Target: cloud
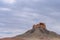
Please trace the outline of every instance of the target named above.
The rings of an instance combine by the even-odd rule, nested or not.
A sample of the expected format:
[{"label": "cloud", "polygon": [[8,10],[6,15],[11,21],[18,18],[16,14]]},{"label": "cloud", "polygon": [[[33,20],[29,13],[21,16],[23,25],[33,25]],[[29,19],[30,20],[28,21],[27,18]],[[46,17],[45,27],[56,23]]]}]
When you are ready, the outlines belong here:
[{"label": "cloud", "polygon": [[16,0],[2,0],[2,2],[10,4],[12,4],[16,2]]},{"label": "cloud", "polygon": [[4,23],[0,23],[0,26],[4,26],[5,24]]},{"label": "cloud", "polygon": [[60,12],[54,12],[50,13],[50,15],[58,17],[60,16]]},{"label": "cloud", "polygon": [[0,11],[11,11],[11,9],[9,8],[1,8],[0,6]]}]

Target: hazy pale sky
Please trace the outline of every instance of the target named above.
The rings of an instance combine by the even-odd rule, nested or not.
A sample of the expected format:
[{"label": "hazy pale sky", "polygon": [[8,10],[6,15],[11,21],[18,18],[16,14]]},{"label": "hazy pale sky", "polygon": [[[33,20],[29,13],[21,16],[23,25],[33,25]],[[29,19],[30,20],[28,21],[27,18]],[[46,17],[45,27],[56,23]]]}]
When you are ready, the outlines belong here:
[{"label": "hazy pale sky", "polygon": [[44,22],[46,25],[48,30],[53,31],[59,34],[60,34],[60,0],[0,0],[0,37],[6,37],[13,36],[23,33],[28,30],[32,28],[33,24],[39,23],[40,22]]}]

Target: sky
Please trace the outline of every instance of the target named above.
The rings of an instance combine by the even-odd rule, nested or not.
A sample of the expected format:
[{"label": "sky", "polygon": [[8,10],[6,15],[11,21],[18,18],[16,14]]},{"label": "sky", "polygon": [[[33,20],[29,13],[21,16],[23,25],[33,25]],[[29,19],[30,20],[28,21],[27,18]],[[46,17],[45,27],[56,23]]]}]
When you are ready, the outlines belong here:
[{"label": "sky", "polygon": [[0,0],[0,38],[6,37],[10,37],[15,36],[19,34],[21,34],[32,28],[33,24],[36,24],[41,22],[45,23],[48,30],[56,32],[58,34],[60,34],[60,0]]}]

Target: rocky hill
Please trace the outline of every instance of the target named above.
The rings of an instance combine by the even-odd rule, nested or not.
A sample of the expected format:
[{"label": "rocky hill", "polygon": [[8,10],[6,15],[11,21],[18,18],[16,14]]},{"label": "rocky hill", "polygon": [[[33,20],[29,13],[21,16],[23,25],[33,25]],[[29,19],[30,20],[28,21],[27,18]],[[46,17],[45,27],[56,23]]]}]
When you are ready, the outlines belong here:
[{"label": "rocky hill", "polygon": [[46,25],[43,23],[38,23],[40,24],[33,25],[32,29],[28,30],[28,31],[21,35],[18,35],[14,37],[10,38],[6,38],[0,39],[1,40],[60,40],[60,35],[59,35],[54,32],[50,31],[46,29]]}]

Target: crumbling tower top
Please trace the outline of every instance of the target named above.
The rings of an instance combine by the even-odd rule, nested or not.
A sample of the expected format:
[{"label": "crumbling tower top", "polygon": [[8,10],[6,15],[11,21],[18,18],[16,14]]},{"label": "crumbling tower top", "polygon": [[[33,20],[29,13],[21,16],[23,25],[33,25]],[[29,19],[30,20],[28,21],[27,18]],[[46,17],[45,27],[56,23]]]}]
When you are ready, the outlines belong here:
[{"label": "crumbling tower top", "polygon": [[34,30],[35,29],[39,28],[46,29],[46,27],[45,23],[38,23],[40,24],[33,25]]}]

